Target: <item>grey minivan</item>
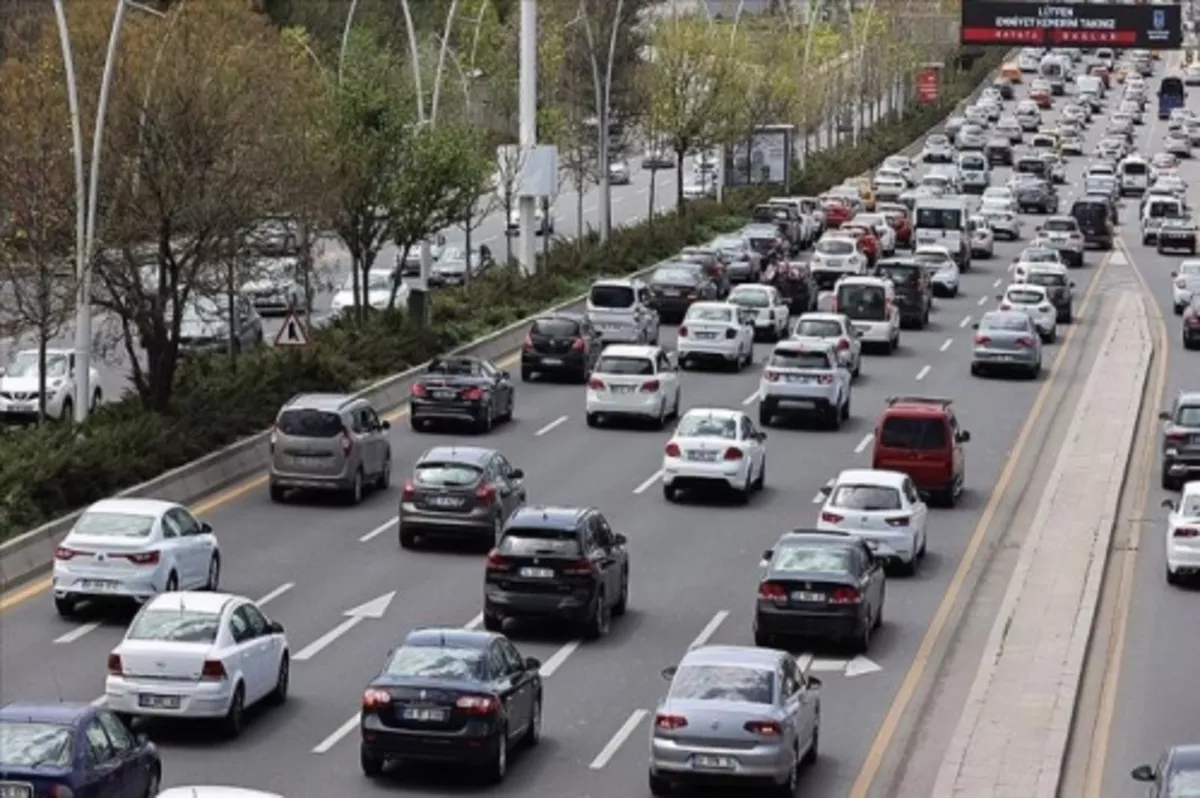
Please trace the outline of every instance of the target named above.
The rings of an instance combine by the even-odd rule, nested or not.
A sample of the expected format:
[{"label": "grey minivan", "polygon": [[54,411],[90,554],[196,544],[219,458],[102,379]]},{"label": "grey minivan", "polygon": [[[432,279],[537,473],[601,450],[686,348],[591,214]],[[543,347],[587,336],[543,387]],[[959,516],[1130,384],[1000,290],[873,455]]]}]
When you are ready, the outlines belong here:
[{"label": "grey minivan", "polygon": [[308,490],[338,493],[353,505],[361,502],[368,488],[385,489],[390,485],[392,459],[391,444],[386,433],[391,427],[366,400],[343,394],[301,394],[292,399],[279,411],[270,439],[269,493],[273,502],[285,501],[289,490]]}]

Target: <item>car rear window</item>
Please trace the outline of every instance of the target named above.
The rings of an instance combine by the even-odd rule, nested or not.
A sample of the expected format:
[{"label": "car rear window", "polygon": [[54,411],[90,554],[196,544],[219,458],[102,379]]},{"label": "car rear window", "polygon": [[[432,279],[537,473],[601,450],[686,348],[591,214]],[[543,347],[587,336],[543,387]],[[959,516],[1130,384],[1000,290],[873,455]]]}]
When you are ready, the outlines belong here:
[{"label": "car rear window", "polygon": [[851,553],[848,549],[831,546],[814,546],[810,547],[788,546],[778,550],[771,562],[771,570],[777,572],[808,572],[847,573],[852,570]]},{"label": "car rear window", "polygon": [[127,634],[127,639],[136,640],[151,640],[187,643],[215,643],[221,617],[217,614],[181,609],[179,610],[150,610],[140,613]]},{"label": "car rear window", "polygon": [[944,420],[937,418],[893,415],[886,418],[882,426],[879,445],[886,448],[917,450],[936,450],[944,448],[947,444],[947,433]]},{"label": "car rear window", "polygon": [[1035,285],[1047,287],[1066,287],[1067,281],[1063,275],[1044,272],[1031,272],[1026,277],[1026,282]]},{"label": "car rear window", "polygon": [[909,286],[916,285],[918,281],[919,268],[899,266],[881,266],[878,271],[881,276],[891,280],[896,286]]},{"label": "car rear window", "polygon": [[883,486],[860,485],[838,485],[830,500],[831,506],[853,510],[870,511],[900,510],[902,505],[899,489]]},{"label": "car rear window", "polygon": [[638,376],[654,374],[654,364],[649,358],[633,357],[601,356],[594,371],[601,374],[622,375],[631,375]]},{"label": "car rear window", "polygon": [[309,438],[332,438],[341,435],[345,430],[340,414],[312,409],[292,409],[282,412],[276,423],[277,431],[287,436]]},{"label": "car rear window", "polygon": [[46,723],[14,721],[0,722],[0,766],[16,768],[49,767],[66,767],[73,761],[73,732],[69,726]]},{"label": "car rear window", "polygon": [[482,469],[474,465],[458,463],[444,463],[433,462],[418,464],[414,470],[414,479],[419,484],[432,487],[465,487],[475,484],[483,474]]},{"label": "car rear window", "polygon": [[483,653],[476,649],[434,646],[403,646],[394,651],[383,670],[382,676],[445,680],[475,680],[483,677]]},{"label": "car rear window", "polygon": [[774,673],[765,669],[735,666],[713,665],[685,665],[676,672],[670,687],[669,698],[684,700],[727,701],[744,702],[758,704],[772,704],[774,696]]},{"label": "car rear window", "polygon": [[858,285],[852,284],[839,286],[837,292],[837,303],[838,309],[853,318],[868,320],[885,320],[886,300],[886,294],[884,289],[877,285]]},{"label": "car rear window", "polygon": [[628,286],[594,285],[590,292],[590,302],[593,307],[602,308],[630,308],[634,303],[634,290]]},{"label": "car rear window", "polygon": [[700,277],[697,270],[674,267],[656,269],[652,277],[651,282],[659,284],[692,286],[699,282]]},{"label": "car rear window", "polygon": [[729,302],[747,307],[760,308],[768,307],[769,301],[769,295],[766,291],[755,289],[749,289],[747,290],[736,290],[729,297]]},{"label": "car rear window", "polygon": [[821,338],[838,337],[843,334],[842,326],[839,322],[828,320],[803,319],[795,326],[794,335],[798,337],[816,337]]},{"label": "car rear window", "polygon": [[827,354],[823,352],[797,351],[790,350],[776,350],[771,356],[768,366],[778,368],[825,370],[831,368]]},{"label": "car rear window", "polygon": [[75,533],[94,536],[128,538],[140,538],[150,536],[155,520],[154,516],[125,513],[103,512],[88,511],[81,515],[72,530]]},{"label": "car rear window", "polygon": [[501,554],[517,556],[534,556],[540,554],[551,556],[578,556],[581,552],[580,540],[577,531],[548,528],[514,528],[505,532],[498,547]]},{"label": "car rear window", "polygon": [[728,323],[732,318],[732,309],[725,307],[714,307],[692,306],[687,314],[686,321],[702,321],[721,322]]},{"label": "car rear window", "polygon": [[1123,173],[1129,175],[1145,175],[1147,172],[1147,165],[1139,162],[1127,163],[1122,166]]},{"label": "car rear window", "polygon": [[1028,331],[1028,318],[1023,314],[997,314],[995,315],[986,315],[982,320],[980,324],[980,330]]},{"label": "car rear window", "polygon": [[1044,297],[1041,293],[1036,291],[1010,290],[1007,293],[1005,298],[1010,302],[1021,304],[1034,304],[1042,301]]},{"label": "car rear window", "polygon": [[532,334],[554,338],[567,338],[579,335],[579,323],[575,321],[566,319],[538,319],[532,325]]}]

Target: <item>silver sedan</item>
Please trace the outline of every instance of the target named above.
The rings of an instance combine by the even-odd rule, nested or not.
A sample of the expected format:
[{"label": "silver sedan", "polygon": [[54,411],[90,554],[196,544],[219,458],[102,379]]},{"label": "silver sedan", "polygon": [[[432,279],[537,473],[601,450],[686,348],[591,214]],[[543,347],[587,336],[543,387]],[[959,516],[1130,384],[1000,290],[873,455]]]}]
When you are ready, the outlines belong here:
[{"label": "silver sedan", "polygon": [[981,376],[998,372],[1019,372],[1032,379],[1037,377],[1041,370],[1042,360],[1042,343],[1037,329],[1028,314],[1018,311],[992,311],[986,313],[974,327],[976,331],[970,368],[972,375]]},{"label": "silver sedan", "polygon": [[768,786],[788,795],[796,794],[799,767],[816,761],[819,741],[821,681],[805,675],[789,653],[773,649],[732,646],[705,646],[688,652],[678,667],[664,669],[663,676],[671,681],[667,695],[657,707],[650,739],[649,787],[653,796],[670,795],[676,786]]}]

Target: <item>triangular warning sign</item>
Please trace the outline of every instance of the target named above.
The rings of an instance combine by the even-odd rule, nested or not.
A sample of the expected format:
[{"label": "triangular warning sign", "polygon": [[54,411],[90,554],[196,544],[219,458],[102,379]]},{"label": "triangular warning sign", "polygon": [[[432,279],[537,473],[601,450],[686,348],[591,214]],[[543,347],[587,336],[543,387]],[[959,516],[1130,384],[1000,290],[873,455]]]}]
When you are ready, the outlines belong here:
[{"label": "triangular warning sign", "polygon": [[274,345],[278,347],[305,347],[309,345],[310,341],[307,329],[294,312],[290,310],[275,338]]}]

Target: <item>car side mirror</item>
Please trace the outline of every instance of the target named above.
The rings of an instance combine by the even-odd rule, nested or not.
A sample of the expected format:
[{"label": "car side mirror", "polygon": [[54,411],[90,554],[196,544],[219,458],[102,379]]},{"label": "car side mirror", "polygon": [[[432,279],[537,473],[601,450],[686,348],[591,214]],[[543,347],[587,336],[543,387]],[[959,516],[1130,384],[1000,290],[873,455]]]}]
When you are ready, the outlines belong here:
[{"label": "car side mirror", "polygon": [[826,483],[820,487],[818,492],[823,496],[828,496],[831,494],[833,485],[830,483]]},{"label": "car side mirror", "polygon": [[970,327],[974,330],[978,330],[981,328],[980,327],[979,323],[973,323]]},{"label": "car side mirror", "polygon": [[1076,287],[1076,283],[1074,281],[1070,281],[1069,283],[1069,287],[1071,288],[1075,288]]},{"label": "car side mirror", "polygon": [[[1171,271],[1170,274],[1171,277],[1177,277],[1178,275],[1177,271]],[[3,369],[0,369],[0,376],[3,376]]]},{"label": "car side mirror", "polygon": [[542,663],[537,657],[525,657],[524,663],[526,670],[540,670]]},{"label": "car side mirror", "polygon": [[510,372],[506,370],[500,371],[500,375],[503,379],[507,380],[511,378]]},{"label": "car side mirror", "polygon": [[1141,782],[1155,782],[1155,774],[1153,768],[1149,765],[1141,765],[1131,770],[1131,776],[1133,780]]},{"label": "car side mirror", "polygon": [[769,548],[763,552],[762,559],[763,562],[768,562],[773,559],[773,555],[774,553],[773,549]]},{"label": "car side mirror", "polygon": [[807,686],[811,688],[819,689],[823,686],[823,682],[817,677],[811,676],[807,676]]},{"label": "car side mirror", "polygon": [[386,431],[391,429],[390,421],[386,420],[382,420],[380,424],[380,429]]},{"label": "car side mirror", "polygon": [[144,732],[138,732],[135,734],[135,738],[138,744],[142,746],[148,745],[150,743],[150,739],[148,735]]},{"label": "car side mirror", "polygon": [[284,626],[279,621],[271,620],[268,624],[268,631],[272,634],[284,634],[285,630]]},{"label": "car side mirror", "polygon": [[971,437],[970,431],[965,430],[961,430],[957,435],[957,440],[964,443],[970,441]]},{"label": "car side mirror", "polygon": [[615,533],[613,537],[614,544],[617,546],[625,546],[628,542],[628,537],[621,533]]},{"label": "car side mirror", "polygon": [[677,671],[677,666],[672,666],[665,668],[661,671],[661,675],[665,680],[669,681],[673,679]]},{"label": "car side mirror", "polygon": [[525,473],[521,468],[515,468],[510,471],[509,476],[511,479],[518,480],[524,479]]},{"label": "car side mirror", "polygon": [[1162,508],[1170,510],[1175,511],[1176,507],[1175,503],[1170,499],[1163,499],[1160,505]]},{"label": "car side mirror", "polygon": [[1159,420],[1170,421],[1171,419],[1171,414],[1167,411],[1161,411],[1158,415]]},{"label": "car side mirror", "polygon": [[206,522],[202,522],[200,526],[200,533],[205,535],[209,535],[213,534],[213,530],[212,525]]}]

